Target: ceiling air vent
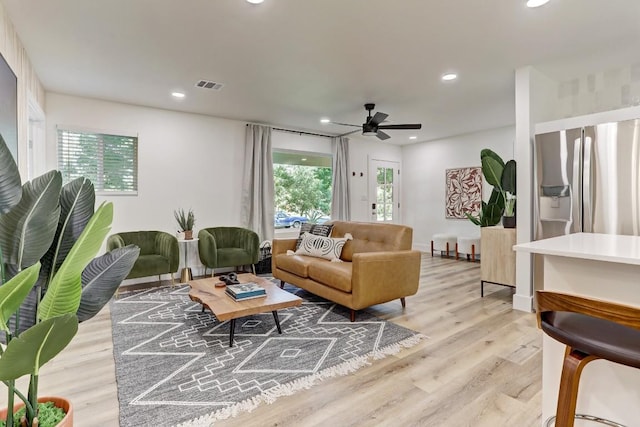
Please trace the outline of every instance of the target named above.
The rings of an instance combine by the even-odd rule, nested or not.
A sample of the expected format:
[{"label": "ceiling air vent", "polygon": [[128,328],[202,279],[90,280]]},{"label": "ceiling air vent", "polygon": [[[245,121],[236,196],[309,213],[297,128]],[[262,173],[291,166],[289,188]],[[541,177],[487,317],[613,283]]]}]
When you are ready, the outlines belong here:
[{"label": "ceiling air vent", "polygon": [[205,80],[200,80],[194,85],[197,87],[205,89],[220,90],[221,90],[224,85],[221,83]]}]

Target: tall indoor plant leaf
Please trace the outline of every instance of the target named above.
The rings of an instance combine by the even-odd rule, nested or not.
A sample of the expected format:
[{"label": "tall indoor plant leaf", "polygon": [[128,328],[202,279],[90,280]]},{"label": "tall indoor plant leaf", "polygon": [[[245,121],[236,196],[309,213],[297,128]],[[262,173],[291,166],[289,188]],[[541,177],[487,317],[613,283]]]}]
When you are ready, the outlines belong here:
[{"label": "tall indoor plant leaf", "polygon": [[60,195],[60,214],[56,233],[52,245],[43,257],[41,261],[42,264],[41,275],[48,282],[55,272],[60,266],[86,226],[94,212],[95,202],[95,192],[94,187],[90,180],[80,177],[63,186]]},{"label": "tall indoor plant leaf", "polygon": [[66,313],[75,313],[79,307],[81,296],[81,273],[99,251],[104,240],[109,232],[113,216],[113,205],[109,203],[103,203],[94,214],[50,283],[38,309],[38,319],[45,320]]},{"label": "tall indoor plant leaf", "polygon": [[3,214],[7,212],[20,201],[22,190],[22,186],[18,168],[9,149],[6,145],[2,135],[0,135],[0,169],[2,172],[0,175],[0,214]]},{"label": "tall indoor plant leaf", "polygon": [[66,347],[77,332],[78,322],[75,314],[67,314],[48,319],[33,326],[16,338],[10,341],[4,353],[0,359],[0,381],[14,380],[29,374],[38,375],[40,368]]},{"label": "tall indoor plant leaf", "polygon": [[40,263],[37,263],[20,272],[1,286],[0,287],[0,329],[10,333],[8,325],[11,317],[19,308],[24,299],[27,297],[37,279],[40,268]]},{"label": "tall indoor plant leaf", "polygon": [[5,263],[14,265],[16,271],[34,264],[39,261],[49,248],[54,237],[59,216],[59,198],[61,187],[61,174],[57,171],[51,171],[23,185],[21,201],[7,213],[0,216],[0,246]]},{"label": "tall indoor plant leaf", "polygon": [[80,304],[77,313],[78,318],[80,322],[86,321],[96,315],[110,299],[124,279],[129,273],[138,257],[140,250],[136,245],[129,245],[124,247],[115,249],[99,257],[92,260],[82,273],[82,292]]}]

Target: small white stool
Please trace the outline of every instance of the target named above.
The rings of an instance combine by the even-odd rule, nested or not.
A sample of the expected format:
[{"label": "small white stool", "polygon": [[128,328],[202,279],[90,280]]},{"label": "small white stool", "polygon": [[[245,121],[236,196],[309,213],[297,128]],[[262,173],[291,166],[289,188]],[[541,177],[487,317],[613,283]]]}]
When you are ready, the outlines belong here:
[{"label": "small white stool", "polygon": [[457,240],[456,256],[456,260],[459,259],[459,253],[466,254],[467,258],[467,261],[476,261],[476,255],[480,254],[480,237],[473,237],[467,236],[465,237],[459,237]]},{"label": "small white stool", "polygon": [[431,256],[433,257],[434,251],[440,251],[442,257],[442,252],[446,252],[446,256],[449,257],[450,251],[455,250],[457,242],[457,238],[455,235],[447,234],[433,234],[431,242]]}]

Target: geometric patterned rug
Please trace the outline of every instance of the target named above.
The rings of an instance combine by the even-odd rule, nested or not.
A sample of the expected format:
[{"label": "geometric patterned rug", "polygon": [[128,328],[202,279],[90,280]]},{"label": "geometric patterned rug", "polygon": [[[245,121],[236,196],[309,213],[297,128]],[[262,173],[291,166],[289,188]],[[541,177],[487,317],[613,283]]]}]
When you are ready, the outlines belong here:
[{"label": "geometric patterned rug", "polygon": [[375,360],[415,345],[426,336],[375,317],[365,311],[359,311],[355,322],[350,322],[348,309],[287,284],[284,289],[303,298],[303,305],[277,311],[283,332],[278,334],[271,312],[237,319],[233,347],[229,347],[229,322],[220,322],[208,311],[201,313],[201,306],[188,298],[189,286],[164,287],[124,294],[111,302],[113,342],[121,426],[210,426],[219,421],[253,409],[262,403],[271,403],[281,396],[290,395],[327,378],[349,374]]}]

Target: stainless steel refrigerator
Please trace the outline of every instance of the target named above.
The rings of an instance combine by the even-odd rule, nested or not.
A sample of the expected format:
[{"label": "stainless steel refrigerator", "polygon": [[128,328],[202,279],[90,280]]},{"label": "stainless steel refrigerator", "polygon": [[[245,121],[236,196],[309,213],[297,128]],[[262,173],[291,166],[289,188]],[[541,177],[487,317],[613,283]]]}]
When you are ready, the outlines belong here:
[{"label": "stainless steel refrigerator", "polygon": [[537,240],[577,232],[587,232],[611,234],[640,235],[640,119],[609,123],[536,135],[534,145],[534,239]]}]

